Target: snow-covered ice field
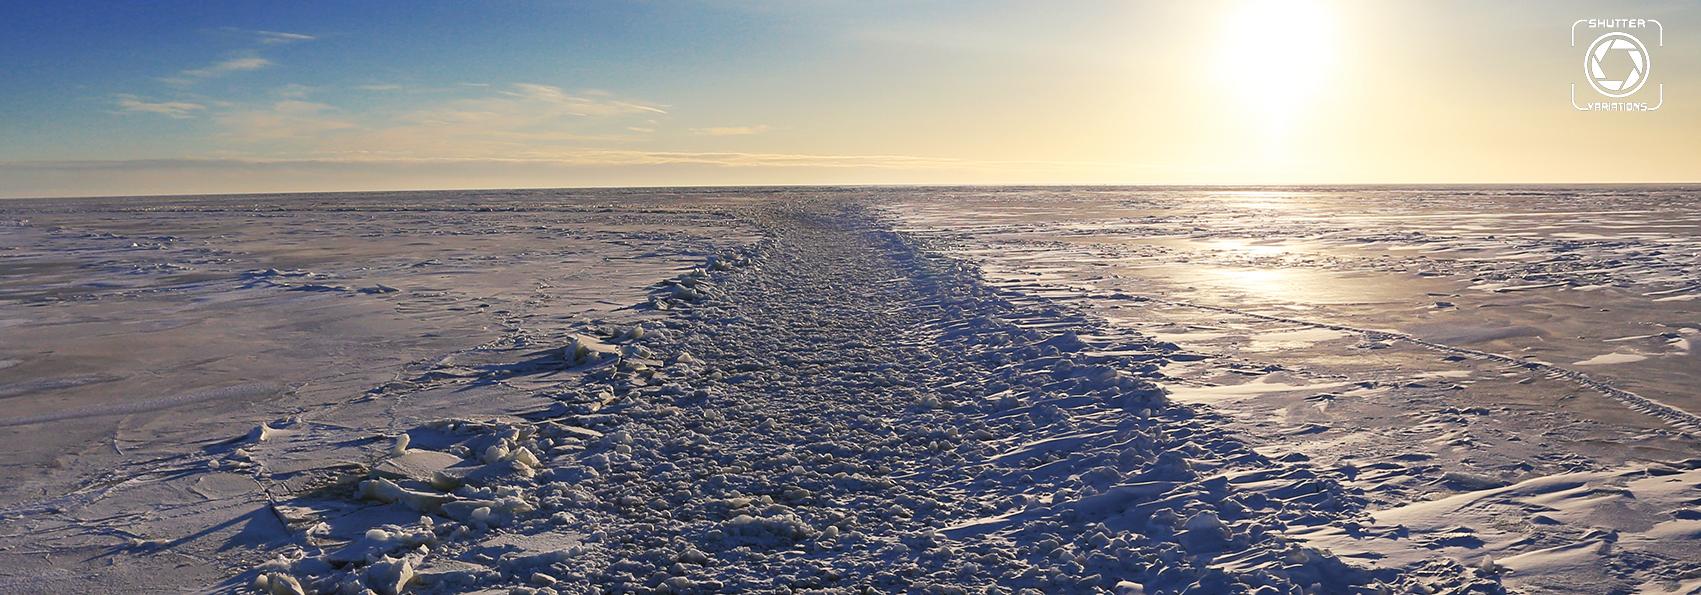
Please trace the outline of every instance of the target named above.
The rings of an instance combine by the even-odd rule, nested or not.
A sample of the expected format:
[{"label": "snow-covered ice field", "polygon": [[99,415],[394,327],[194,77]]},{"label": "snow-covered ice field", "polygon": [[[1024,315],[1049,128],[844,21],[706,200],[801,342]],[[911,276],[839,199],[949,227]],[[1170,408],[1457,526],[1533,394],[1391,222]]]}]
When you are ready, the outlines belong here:
[{"label": "snow-covered ice field", "polygon": [[522,191],[0,201],[0,441],[0,593],[529,593],[1701,593],[1700,367],[1690,345],[1701,332],[1701,189],[1651,188],[1517,188],[1438,189],[886,188]]}]

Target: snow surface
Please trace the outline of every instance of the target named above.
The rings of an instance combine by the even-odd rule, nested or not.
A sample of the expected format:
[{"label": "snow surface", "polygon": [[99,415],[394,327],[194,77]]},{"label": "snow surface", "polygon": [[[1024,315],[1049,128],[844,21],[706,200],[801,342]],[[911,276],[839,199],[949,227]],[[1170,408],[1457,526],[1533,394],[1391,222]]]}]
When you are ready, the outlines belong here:
[{"label": "snow surface", "polygon": [[[992,285],[1077,306],[1120,327],[1138,330],[1181,349],[1163,369],[1174,397],[1218,416],[1265,455],[1339,471],[1348,490],[1368,500],[1373,522],[1344,527],[1294,528],[1288,535],[1362,565],[1421,573],[1438,559],[1467,564],[1515,591],[1592,593],[1695,592],[1698,560],[1682,522],[1696,514],[1698,376],[1688,340],[1701,324],[1678,298],[1696,290],[1698,205],[1693,188],[1357,189],[1255,191],[966,189],[929,196],[892,196],[886,206],[906,232],[930,239],[981,268]],[[1583,498],[1525,499],[1506,488],[1561,477],[1584,478]],[[1642,492],[1619,487],[1646,477],[1663,477],[1662,490]]]},{"label": "snow surface", "polygon": [[[558,406],[520,420],[438,420],[410,430],[410,445],[466,458],[425,478],[363,480],[360,497],[424,515],[413,525],[387,525],[351,543],[310,540],[250,572],[291,576],[309,590],[355,593],[373,587],[369,567],[401,564],[419,573],[420,593],[493,587],[574,592],[987,591],[1098,591],[1129,582],[1145,592],[1337,592],[1400,587],[1417,579],[1359,569],[1283,535],[1299,528],[1357,521],[1363,504],[1326,473],[1269,459],[1169,399],[1153,380],[1166,350],[1133,335],[1107,336],[1096,323],[1046,305],[1017,303],[979,282],[972,271],[889,232],[851,203],[773,205],[757,215],[767,240],[716,261],[743,263],[685,274],[659,289],[641,338],[629,328],[605,328],[605,341],[576,340],[557,365],[582,372],[556,385]],[[1425,580],[1455,587],[1499,588],[1479,571],[1455,565]],[[353,534],[368,514],[315,516],[326,535]],[[571,545],[492,547],[498,539],[572,534]],[[626,354],[610,366],[588,361],[583,346],[595,344]],[[404,540],[411,530],[435,538]]]},{"label": "snow surface", "polygon": [[[1239,221],[1275,200],[1264,195],[1155,207],[1174,196],[1087,190],[722,190],[493,198],[488,210],[450,208],[461,199],[365,198],[336,213],[275,201],[283,213],[316,218],[307,228],[390,230],[365,256],[343,255],[310,273],[232,261],[212,289],[168,289],[334,331],[371,313],[337,306],[420,298],[410,235],[439,227],[418,213],[454,213],[493,236],[462,247],[491,258],[458,273],[489,307],[452,310],[456,302],[393,304],[404,324],[377,330],[406,338],[422,320],[443,331],[498,319],[502,331],[408,346],[405,362],[352,346],[293,355],[295,372],[116,403],[74,403],[80,417],[22,407],[6,418],[12,438],[114,423],[110,445],[87,446],[0,503],[0,591],[262,593],[1696,593],[1701,464],[1682,394],[1663,390],[1683,375],[1631,386],[1570,367],[1605,352],[1677,360],[1689,327],[1667,323],[1658,333],[1590,327],[1595,339],[1550,351],[1516,351],[1527,342],[1574,335],[1574,327],[1530,316],[1559,302],[1556,290],[1627,302],[1636,314],[1671,313],[1684,289],[1639,287],[1649,276],[1606,262],[1547,269],[1612,284],[1611,273],[1640,279],[1625,288],[1489,274],[1541,260],[1546,240],[1421,239],[1390,224],[1427,220],[1424,209],[1365,215],[1362,226],[1322,237],[1302,210]],[[121,372],[41,373],[49,357],[2,351],[1,384],[45,407],[60,392],[138,381]],[[1413,261],[1371,263],[1304,250],[1378,242],[1390,253],[1470,253],[1473,260],[1421,265],[1447,275],[1382,276]],[[102,238],[59,238],[21,223],[8,241],[28,248],[31,263]],[[572,277],[584,293],[555,295],[529,274],[620,270],[619,281]],[[184,328],[182,305],[165,317],[135,316],[147,334]],[[1617,241],[1556,226],[1566,252]],[[182,199],[194,227],[228,224],[203,203]],[[313,365],[372,368],[343,381]],[[1308,301],[1295,283],[1325,285]],[[644,235],[644,227],[674,226],[670,236]]]}]

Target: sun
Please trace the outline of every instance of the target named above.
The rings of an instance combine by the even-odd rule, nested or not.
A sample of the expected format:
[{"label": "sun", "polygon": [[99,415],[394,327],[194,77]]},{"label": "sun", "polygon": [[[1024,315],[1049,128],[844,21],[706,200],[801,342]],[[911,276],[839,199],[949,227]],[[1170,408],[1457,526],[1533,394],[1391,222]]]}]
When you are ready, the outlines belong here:
[{"label": "sun", "polygon": [[1309,0],[1250,0],[1233,7],[1226,16],[1215,62],[1215,72],[1220,82],[1270,134],[1284,136],[1300,110],[1334,82],[1332,77],[1339,54],[1333,15],[1325,6]]}]

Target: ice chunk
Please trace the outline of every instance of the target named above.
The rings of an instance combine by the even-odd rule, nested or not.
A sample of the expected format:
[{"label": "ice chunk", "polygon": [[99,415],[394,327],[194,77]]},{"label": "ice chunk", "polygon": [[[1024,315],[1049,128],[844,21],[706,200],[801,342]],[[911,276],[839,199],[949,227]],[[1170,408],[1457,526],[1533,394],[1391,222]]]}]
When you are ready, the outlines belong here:
[{"label": "ice chunk", "polygon": [[818,533],[794,514],[787,513],[764,518],[758,518],[747,514],[739,515],[726,523],[727,532],[734,535],[754,536],[767,534],[799,541],[813,538]]},{"label": "ice chunk", "polygon": [[443,505],[455,500],[455,496],[405,489],[386,478],[360,482],[360,492],[361,496],[389,503],[399,503],[419,511],[428,513],[436,511]]},{"label": "ice chunk", "polygon": [[521,447],[510,454],[509,459],[534,469],[542,467],[542,464],[530,450],[524,447]]},{"label": "ice chunk", "polygon": [[1214,511],[1202,511],[1189,518],[1184,524],[1184,528],[1188,530],[1209,531],[1213,531],[1226,534],[1229,531],[1227,525],[1221,521]]},{"label": "ice chunk", "polygon": [[249,432],[245,439],[248,442],[259,443],[288,433],[273,427],[268,423],[259,425]]},{"label": "ice chunk", "polygon": [[688,548],[677,557],[677,562],[701,565],[708,565],[709,558],[706,554],[695,548]]},{"label": "ice chunk", "polygon": [[581,335],[574,335],[570,343],[563,351],[564,359],[571,365],[581,365],[599,362],[616,357],[618,353],[617,349],[592,337]]},{"label": "ice chunk", "polygon": [[372,474],[380,479],[429,481],[433,473],[462,462],[460,457],[447,453],[425,450],[415,450],[381,462],[373,468]]},{"label": "ice chunk", "polygon": [[565,436],[590,441],[599,440],[603,438],[604,434],[595,430],[569,425],[553,424],[550,429]]},{"label": "ice chunk", "polygon": [[470,500],[461,500],[445,504],[441,508],[443,514],[451,518],[462,521],[473,520],[475,513],[479,510],[485,510],[487,515],[496,502],[492,500]]},{"label": "ice chunk", "polygon": [[1060,352],[1072,352],[1081,351],[1091,347],[1086,342],[1080,339],[1077,333],[1073,331],[1067,331],[1036,344],[1041,347],[1050,347],[1055,349]]},{"label": "ice chunk", "polygon": [[671,364],[690,365],[700,364],[700,360],[692,356],[689,352],[681,351],[667,362]]},{"label": "ice chunk", "polygon": [[412,564],[409,560],[404,559],[396,560],[386,559],[368,567],[365,572],[366,583],[381,595],[399,595],[413,579],[415,575]]},{"label": "ice chunk", "polygon": [[1485,573],[1492,574],[1499,572],[1501,568],[1495,561],[1492,556],[1485,555],[1478,566],[1481,571]]},{"label": "ice chunk", "polygon": [[489,464],[495,463],[507,460],[509,454],[509,450],[504,444],[495,444],[486,448],[481,455],[482,462]]},{"label": "ice chunk", "polygon": [[438,559],[422,565],[414,569],[416,582],[432,585],[469,585],[474,583],[481,577],[491,573],[490,569],[480,565],[459,561]]},{"label": "ice chunk", "polygon": [[1205,552],[1219,549],[1232,538],[1232,530],[1218,518],[1214,511],[1201,511],[1188,519],[1183,525],[1184,531],[1178,536],[1178,540],[1189,552]]},{"label": "ice chunk", "polygon": [[270,589],[272,595],[306,595],[306,591],[299,582],[294,577],[281,573],[270,573],[267,577],[267,585]]},{"label": "ice chunk", "polygon": [[360,538],[325,556],[325,561],[334,564],[361,563],[385,557],[399,550],[424,545],[435,545],[437,541],[436,535],[428,528],[420,528],[410,531],[387,525],[390,529],[371,529]]},{"label": "ice chunk", "polygon": [[430,482],[433,488],[445,491],[451,491],[463,485],[483,485],[498,484],[514,478],[530,478],[536,475],[535,469],[516,460],[509,460],[482,465],[474,461],[466,461],[443,469],[433,473]]}]

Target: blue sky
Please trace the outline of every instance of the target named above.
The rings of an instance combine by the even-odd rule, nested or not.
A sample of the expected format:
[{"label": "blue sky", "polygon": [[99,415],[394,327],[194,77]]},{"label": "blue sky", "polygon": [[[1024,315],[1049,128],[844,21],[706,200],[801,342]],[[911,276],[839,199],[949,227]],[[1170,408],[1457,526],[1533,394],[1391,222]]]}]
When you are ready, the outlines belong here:
[{"label": "blue sky", "polygon": [[[620,185],[909,183],[1257,183],[1685,181],[1701,180],[1701,84],[1701,5],[1676,2],[1353,2],[1322,0],[1214,0],[1202,2],[805,1],[587,1],[317,2],[7,3],[0,27],[0,196]],[[1565,93],[1583,80],[1582,49],[1568,46],[1568,25],[1578,18],[1657,18],[1665,25],[1665,46],[1653,41],[1650,83],[1666,85],[1661,110],[1637,113],[1578,112]],[[1651,86],[1630,100],[1655,102]]]}]

